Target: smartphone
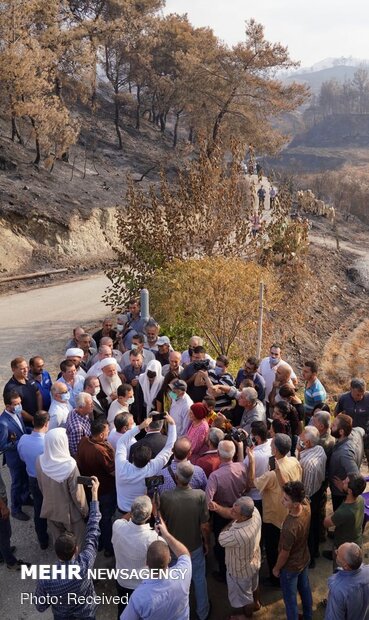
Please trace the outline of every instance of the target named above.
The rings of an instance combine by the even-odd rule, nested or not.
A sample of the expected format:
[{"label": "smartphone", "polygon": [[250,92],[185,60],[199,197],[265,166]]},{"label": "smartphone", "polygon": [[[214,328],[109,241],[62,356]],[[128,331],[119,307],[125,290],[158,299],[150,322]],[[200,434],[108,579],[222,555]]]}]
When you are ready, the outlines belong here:
[{"label": "smartphone", "polygon": [[93,481],[91,477],[89,476],[78,476],[77,479],[77,484],[81,484],[88,487],[92,487]]},{"label": "smartphone", "polygon": [[270,456],[269,459],[269,469],[270,471],[274,471],[276,466],[276,463],[275,456]]},{"label": "smartphone", "polygon": [[165,419],[167,414],[164,412],[151,412],[150,415],[153,419],[153,421],[163,420]]},{"label": "smartphone", "polygon": [[248,435],[248,436],[246,440],[246,446],[250,448],[254,446],[251,435]]}]

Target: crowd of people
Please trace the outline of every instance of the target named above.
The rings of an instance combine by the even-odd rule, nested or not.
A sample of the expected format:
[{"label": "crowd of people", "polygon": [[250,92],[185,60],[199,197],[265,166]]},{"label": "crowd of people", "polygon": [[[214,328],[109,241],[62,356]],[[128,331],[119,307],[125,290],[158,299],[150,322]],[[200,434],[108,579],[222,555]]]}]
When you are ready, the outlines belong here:
[{"label": "crowd of people", "polygon": [[[53,380],[39,351],[29,362],[21,355],[11,361],[11,376],[3,389],[4,410],[0,417],[0,447],[11,477],[9,509],[5,486],[0,475],[0,561],[10,570],[19,570],[27,561],[17,558],[11,543],[10,517],[24,522],[30,519],[23,506],[33,506],[35,532],[41,551],[53,544],[56,564],[73,563],[85,570],[93,566],[98,552],[115,559],[116,568],[135,572],[145,567],[161,569],[173,566],[184,571],[184,580],[155,580],[118,576],[116,586],[120,601],[116,616],[122,620],[168,618],[180,620],[189,618],[189,589],[193,582],[197,619],[206,620],[212,613],[207,555],[212,544],[217,568],[210,577],[226,585],[233,620],[251,617],[264,604],[258,577],[263,563],[269,574],[262,588],[281,588],[287,620],[312,619],[313,605],[309,574],[321,554],[332,563],[332,575],[328,580],[325,619],[369,618],[369,567],[363,564],[363,538],[366,480],[361,473],[362,458],[369,458],[369,393],[363,379],[354,378],[331,412],[315,360],[305,360],[300,381],[291,365],[281,358],[281,346],[272,343],[268,356],[260,360],[250,354],[233,378],[226,355],[209,356],[200,336],[192,336],[185,352],[175,351],[155,320],[143,321],[138,300],[132,299],[126,312],[103,321],[101,329],[92,335],[77,326],[61,357],[60,372]],[[58,606],[51,603],[54,619],[95,619],[97,604],[92,601],[70,604],[67,593],[94,594],[92,579],[39,581],[35,594],[60,596]],[[320,544],[332,538],[332,550],[320,551]],[[41,613],[51,604],[35,602]],[[299,615],[297,593],[301,597],[302,611]],[[326,507],[329,490],[333,509]]]}]

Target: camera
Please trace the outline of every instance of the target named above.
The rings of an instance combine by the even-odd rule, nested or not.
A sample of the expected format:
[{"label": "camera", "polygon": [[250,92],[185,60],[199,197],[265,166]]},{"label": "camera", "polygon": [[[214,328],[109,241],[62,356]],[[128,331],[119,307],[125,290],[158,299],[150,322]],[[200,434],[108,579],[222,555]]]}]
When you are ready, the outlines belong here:
[{"label": "camera", "polygon": [[246,432],[239,428],[232,428],[229,434],[230,435],[230,439],[232,439],[237,442],[246,441],[247,441],[247,437]]},{"label": "camera", "polygon": [[194,370],[197,371],[202,370],[207,371],[209,368],[209,363],[210,363],[208,359],[204,359],[206,360],[198,360],[194,362],[193,363]]},{"label": "camera", "polygon": [[149,493],[152,492],[157,492],[159,486],[163,484],[164,484],[164,476],[160,475],[156,475],[158,476],[153,476],[145,478],[145,481],[146,487]]}]

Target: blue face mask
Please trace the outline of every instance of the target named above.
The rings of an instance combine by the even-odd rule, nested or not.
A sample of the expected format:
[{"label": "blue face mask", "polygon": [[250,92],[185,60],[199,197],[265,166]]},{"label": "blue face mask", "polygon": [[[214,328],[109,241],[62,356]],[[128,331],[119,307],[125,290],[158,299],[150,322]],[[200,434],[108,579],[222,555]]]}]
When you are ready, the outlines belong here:
[{"label": "blue face mask", "polygon": [[169,391],[169,397],[174,401],[176,401],[178,399],[178,395],[173,391]]},{"label": "blue face mask", "polygon": [[14,411],[13,412],[18,415],[22,413],[22,406],[21,404],[17,404],[14,408]]},{"label": "blue face mask", "polygon": [[280,360],[277,358],[269,357],[269,361],[271,366],[274,366],[278,364]]},{"label": "blue face mask", "polygon": [[66,402],[70,400],[70,396],[69,392],[65,392],[65,393],[60,394],[61,400],[62,402]]},{"label": "blue face mask", "polygon": [[223,373],[223,369],[221,367],[215,366],[214,371],[217,376],[221,376]]}]

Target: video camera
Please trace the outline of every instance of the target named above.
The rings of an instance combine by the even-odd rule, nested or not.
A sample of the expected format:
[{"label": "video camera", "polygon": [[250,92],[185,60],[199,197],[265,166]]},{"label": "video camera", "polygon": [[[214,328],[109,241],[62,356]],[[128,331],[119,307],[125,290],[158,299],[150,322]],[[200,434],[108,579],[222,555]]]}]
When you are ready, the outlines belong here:
[{"label": "video camera", "polygon": [[225,439],[229,440],[233,440],[235,442],[242,442],[248,447],[252,447],[253,445],[252,439],[250,435],[247,435],[247,434],[244,430],[240,428],[236,428],[232,427],[232,429],[225,435]]},{"label": "video camera", "polygon": [[164,482],[164,476],[162,475],[155,475],[157,476],[153,476],[145,478],[145,482],[148,493],[150,493],[157,492],[159,486],[163,484]]},{"label": "video camera", "polygon": [[206,371],[210,369],[209,368],[210,361],[207,359],[203,360],[198,360],[193,362],[193,366],[195,371],[204,370]]}]

